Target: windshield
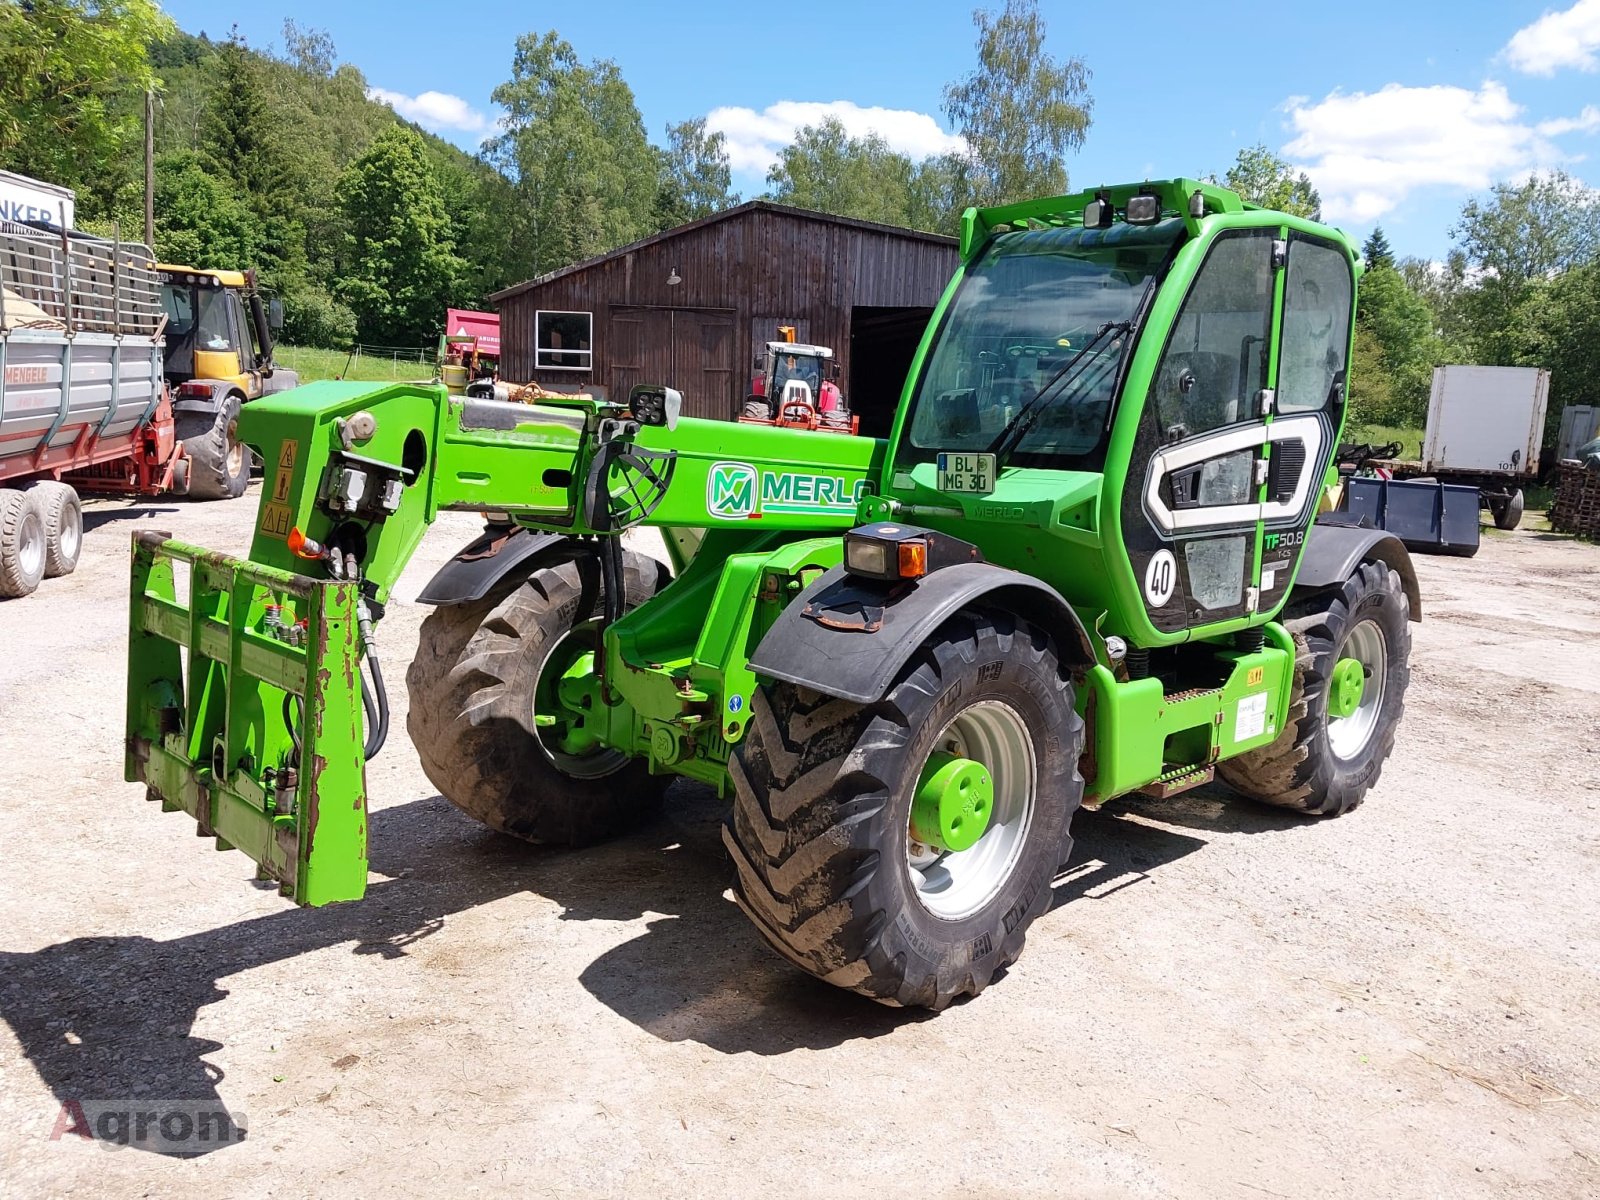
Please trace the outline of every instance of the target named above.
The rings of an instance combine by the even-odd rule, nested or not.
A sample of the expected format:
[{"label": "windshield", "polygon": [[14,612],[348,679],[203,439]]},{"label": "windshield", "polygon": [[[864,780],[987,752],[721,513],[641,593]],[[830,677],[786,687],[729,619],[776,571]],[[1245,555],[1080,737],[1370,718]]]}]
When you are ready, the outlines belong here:
[{"label": "windshield", "polygon": [[814,396],[819,392],[822,379],[822,360],[818,357],[779,352],[775,366],[773,392],[780,397],[787,383],[794,379],[803,382]]},{"label": "windshield", "polygon": [[1110,230],[1054,229],[1001,234],[969,268],[941,327],[911,403],[911,410],[897,459],[902,462],[926,461],[939,451],[989,451],[1026,409],[1025,429],[1007,460],[1014,464],[1099,469],[1119,369],[1138,331],[1105,328],[1135,321],[1147,285],[1163,265],[1183,226],[1173,219],[1154,226],[1117,226]]},{"label": "windshield", "polygon": [[163,286],[161,290],[162,304],[168,318],[167,332],[170,337],[185,337],[192,331],[194,322],[193,289],[168,284]]}]

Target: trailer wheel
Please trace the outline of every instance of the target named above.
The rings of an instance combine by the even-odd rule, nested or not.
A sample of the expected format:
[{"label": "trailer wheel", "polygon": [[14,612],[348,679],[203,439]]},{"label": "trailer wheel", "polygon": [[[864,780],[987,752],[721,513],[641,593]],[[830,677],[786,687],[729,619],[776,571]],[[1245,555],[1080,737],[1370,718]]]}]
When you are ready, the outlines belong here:
[{"label": "trailer wheel", "polygon": [[[655,808],[669,779],[649,774],[647,763],[603,746],[586,729],[581,704],[563,704],[562,689],[592,671],[592,633],[602,598],[600,564],[586,555],[540,567],[519,585],[477,602],[437,608],[425,619],[416,656],[406,676],[409,692],[408,730],[429,780],[456,806],[493,829],[531,842],[580,846],[621,833]],[[638,607],[666,582],[665,568],[647,556],[625,552],[626,608]]]},{"label": "trailer wheel", "polygon": [[723,838],[736,867],[735,897],[762,935],[783,957],[814,976],[888,1004],[941,1009],[958,997],[978,994],[1020,955],[1028,926],[1050,903],[1052,878],[1071,850],[1070,822],[1084,791],[1078,767],[1084,726],[1074,710],[1074,691],[1043,632],[1006,614],[962,611],[928,640],[881,701],[862,706],[780,681],[762,686],[753,699],[751,724],[730,765],[735,797]]},{"label": "trailer wheel", "polygon": [[190,460],[188,496],[193,499],[207,500],[236,498],[244,493],[249,483],[252,459],[250,448],[237,440],[238,397],[229,397],[214,414],[179,414],[176,419],[176,434]]},{"label": "trailer wheel", "polygon": [[1490,501],[1490,511],[1497,528],[1507,531],[1518,529],[1524,513],[1524,496],[1521,489],[1516,489],[1504,500]]},{"label": "trailer wheel", "polygon": [[55,481],[47,481],[35,485],[31,490],[40,505],[44,523],[46,546],[45,576],[52,578],[70,574],[76,567],[82,548],[82,515],[80,497],[71,486]]},{"label": "trailer wheel", "polygon": [[1299,647],[1288,722],[1275,743],[1219,763],[1218,774],[1232,787],[1257,801],[1320,816],[1337,816],[1356,808],[1376,781],[1393,747],[1409,678],[1409,604],[1398,575],[1382,562],[1363,563],[1341,587],[1306,603],[1284,622]]},{"label": "trailer wheel", "polygon": [[47,557],[44,519],[42,510],[33,493],[0,488],[0,598],[13,598],[29,595],[37,588],[45,573]]}]

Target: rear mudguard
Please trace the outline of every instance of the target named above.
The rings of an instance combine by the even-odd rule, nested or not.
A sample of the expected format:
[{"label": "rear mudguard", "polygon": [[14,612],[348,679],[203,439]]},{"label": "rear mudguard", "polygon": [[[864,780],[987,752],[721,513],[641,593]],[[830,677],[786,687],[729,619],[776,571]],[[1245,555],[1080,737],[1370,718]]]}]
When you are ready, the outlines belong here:
[{"label": "rear mudguard", "polygon": [[1092,643],[1080,618],[1058,592],[1033,577],[987,563],[964,563],[935,571],[913,584],[883,584],[846,575],[842,565],[824,573],[787,606],[749,661],[756,674],[789,682],[858,703],[872,703],[884,695],[903,666],[937,627],[963,607],[977,606],[1004,609],[1043,629],[1055,639],[1059,655],[1068,663],[1086,665],[1095,661]]},{"label": "rear mudguard", "polygon": [[492,525],[465,547],[431,579],[418,597],[419,603],[440,606],[459,604],[479,600],[519,569],[525,574],[531,574],[534,559],[566,544],[569,553],[578,551],[582,544],[563,534],[530,531],[516,526]]},{"label": "rear mudguard", "polygon": [[1306,595],[1342,585],[1363,561],[1382,561],[1399,576],[1409,603],[1409,616],[1412,621],[1422,620],[1420,588],[1409,552],[1398,537],[1388,531],[1320,521],[1310,527],[1294,589],[1294,595]]}]

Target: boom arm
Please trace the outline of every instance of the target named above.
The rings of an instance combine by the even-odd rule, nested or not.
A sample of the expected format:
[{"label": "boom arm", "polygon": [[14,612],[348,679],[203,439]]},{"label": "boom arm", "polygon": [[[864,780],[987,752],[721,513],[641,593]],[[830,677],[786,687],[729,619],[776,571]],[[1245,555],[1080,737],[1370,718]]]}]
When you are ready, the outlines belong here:
[{"label": "boom arm", "polygon": [[[614,535],[635,524],[719,529],[724,550],[730,537],[773,549],[802,532],[844,531],[855,522],[858,500],[881,462],[882,442],[685,419],[672,430],[632,422],[623,410],[590,398],[529,405],[452,397],[440,386],[325,383],[262,398],[240,413],[240,439],[257,448],[265,467],[263,493],[248,562],[186,546],[146,532],[134,536],[126,772],[167,808],[186,810],[222,848],[243,848],[297,902],[315,904],[361,896],[366,880],[365,730],[384,709],[371,632],[396,580],[440,510],[497,511],[522,524],[615,543]],[[713,706],[704,679],[662,664],[665,652],[654,649],[635,671],[613,671],[611,720],[626,731],[646,707],[692,729]],[[685,580],[684,619],[707,624],[701,641],[744,669],[737,632],[709,622],[695,582]],[[634,636],[623,628],[607,631],[607,658],[617,662]],[[798,548],[784,560],[797,571],[816,555]],[[747,632],[754,613],[746,602],[735,618]],[[751,587],[760,580],[760,556],[752,556]],[[683,745],[668,738],[663,753],[680,754]],[[739,457],[727,450],[736,427]]]}]

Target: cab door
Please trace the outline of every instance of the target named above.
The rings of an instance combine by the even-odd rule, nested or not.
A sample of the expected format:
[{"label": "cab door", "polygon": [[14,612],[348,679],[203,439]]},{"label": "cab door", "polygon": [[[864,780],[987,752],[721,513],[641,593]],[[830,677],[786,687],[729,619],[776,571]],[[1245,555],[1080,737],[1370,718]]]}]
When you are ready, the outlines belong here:
[{"label": "cab door", "polygon": [[1268,476],[1277,338],[1277,282],[1286,247],[1277,228],[1224,231],[1213,240],[1171,326],[1144,405],[1122,501],[1123,535],[1150,622],[1162,632],[1196,631],[1258,610],[1258,570],[1262,541],[1262,487]]},{"label": "cab door", "polygon": [[1259,584],[1261,609],[1269,612],[1278,606],[1291,582],[1332,461],[1343,416],[1354,309],[1354,271],[1350,255],[1340,244],[1293,232],[1287,238],[1277,376],[1269,432],[1269,458],[1262,502],[1263,537]]}]

